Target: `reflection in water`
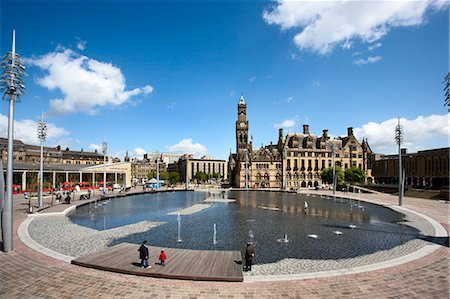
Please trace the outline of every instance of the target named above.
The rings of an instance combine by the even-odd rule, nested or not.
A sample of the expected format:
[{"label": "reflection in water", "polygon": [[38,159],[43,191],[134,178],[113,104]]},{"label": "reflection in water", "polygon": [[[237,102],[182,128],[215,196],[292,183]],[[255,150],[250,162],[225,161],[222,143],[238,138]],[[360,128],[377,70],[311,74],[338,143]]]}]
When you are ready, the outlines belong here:
[{"label": "reflection in water", "polygon": [[[274,262],[286,258],[319,259],[334,259],[349,258],[391,248],[418,237],[418,231],[408,226],[398,225],[403,219],[402,215],[390,209],[365,203],[363,207],[359,202],[315,196],[311,197],[300,194],[269,192],[242,192],[231,191],[228,196],[235,199],[236,203],[213,203],[211,207],[200,212],[182,217],[181,237],[178,233],[177,215],[166,215],[202,202],[208,194],[195,192],[182,192],[149,194],[111,200],[110,204],[97,207],[82,206],[69,216],[73,222],[100,230],[139,222],[145,220],[166,223],[147,232],[132,235],[111,241],[111,245],[126,242],[139,243],[146,238],[151,245],[165,247],[216,250],[243,250],[247,241],[252,241],[256,248],[256,263]],[[305,215],[304,206],[305,200],[309,204]]]}]

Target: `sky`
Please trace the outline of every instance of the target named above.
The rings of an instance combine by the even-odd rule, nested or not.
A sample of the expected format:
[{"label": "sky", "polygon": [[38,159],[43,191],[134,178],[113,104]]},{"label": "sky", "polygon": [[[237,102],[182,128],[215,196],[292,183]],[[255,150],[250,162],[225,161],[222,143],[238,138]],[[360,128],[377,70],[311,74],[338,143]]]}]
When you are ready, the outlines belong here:
[{"label": "sky", "polygon": [[[239,99],[242,94],[247,104],[247,117],[255,148],[278,141],[278,129],[283,128],[285,133],[302,133],[302,124],[309,124],[310,132],[319,135],[327,128],[332,137],[346,136],[348,127],[352,127],[358,139],[367,138],[373,152],[385,154],[396,153],[394,130],[399,117],[404,131],[403,147],[408,148],[408,152],[449,146],[449,115],[444,104],[443,78],[449,71],[449,1],[210,1],[44,1],[0,0],[0,50],[2,55],[11,49],[12,29],[16,31],[16,50],[27,70],[25,93],[15,105],[15,138],[30,144],[38,144],[37,125],[42,113],[48,125],[48,137],[43,145],[89,151],[100,150],[102,142],[108,142],[108,154],[122,159],[127,151],[131,157],[141,157],[144,153],[157,151],[227,159],[230,150],[235,151],[235,124]],[[0,108],[0,137],[7,137],[8,101],[2,101]]]}]

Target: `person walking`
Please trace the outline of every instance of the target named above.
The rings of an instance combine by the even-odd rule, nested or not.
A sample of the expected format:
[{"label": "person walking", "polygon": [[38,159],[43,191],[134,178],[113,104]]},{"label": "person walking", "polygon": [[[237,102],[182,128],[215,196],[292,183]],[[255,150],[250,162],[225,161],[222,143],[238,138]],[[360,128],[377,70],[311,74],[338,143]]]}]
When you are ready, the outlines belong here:
[{"label": "person walking", "polygon": [[151,265],[150,267],[148,262],[149,256],[149,251],[146,245],[147,244],[147,240],[144,240],[138,250],[140,255],[141,262],[140,263],[141,268],[151,268]]},{"label": "person walking", "polygon": [[252,242],[248,242],[247,245],[245,252],[245,264],[244,271],[251,271],[253,261],[254,257],[254,247]]},{"label": "person walking", "polygon": [[159,256],[160,264],[160,265],[165,266],[166,255],[164,251],[165,250],[162,250]]}]

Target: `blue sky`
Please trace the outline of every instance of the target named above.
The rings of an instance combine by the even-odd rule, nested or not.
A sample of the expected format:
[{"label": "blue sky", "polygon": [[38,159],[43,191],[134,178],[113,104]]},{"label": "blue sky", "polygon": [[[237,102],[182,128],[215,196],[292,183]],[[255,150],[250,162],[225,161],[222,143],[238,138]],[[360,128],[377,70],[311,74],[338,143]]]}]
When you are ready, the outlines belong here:
[{"label": "blue sky", "polygon": [[[242,92],[247,102],[247,115],[255,147],[277,141],[278,128],[283,127],[286,132],[301,132],[303,123],[310,124],[310,132],[320,135],[326,128],[333,137],[346,135],[347,127],[353,127],[358,138],[366,137],[373,150],[380,153],[395,153],[394,128],[399,116],[405,129],[405,145],[411,151],[448,146],[449,123],[444,101],[442,81],[449,69],[449,2],[427,1],[327,1],[266,2],[262,1],[168,1],[164,2],[146,1],[1,1],[1,54],[11,50],[11,30],[16,29],[16,51],[21,54],[27,67],[26,93],[15,107],[15,136],[28,143],[38,143],[35,125],[43,111],[49,126],[48,146],[60,145],[76,150],[93,150],[107,140],[110,154],[123,158],[127,149],[132,157],[158,150],[209,156],[226,159],[230,149],[235,149],[235,124],[238,100]],[[0,136],[6,136],[7,102],[3,100],[0,112]]]}]

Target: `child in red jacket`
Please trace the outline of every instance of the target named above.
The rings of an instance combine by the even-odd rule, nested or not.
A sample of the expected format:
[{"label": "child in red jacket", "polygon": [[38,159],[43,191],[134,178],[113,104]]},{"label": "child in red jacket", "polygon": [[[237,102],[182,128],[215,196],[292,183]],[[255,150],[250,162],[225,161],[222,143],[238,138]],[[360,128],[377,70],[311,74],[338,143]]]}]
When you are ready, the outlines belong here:
[{"label": "child in red jacket", "polygon": [[166,255],[164,251],[165,250],[162,250],[159,256],[160,263],[163,267],[165,265]]}]

